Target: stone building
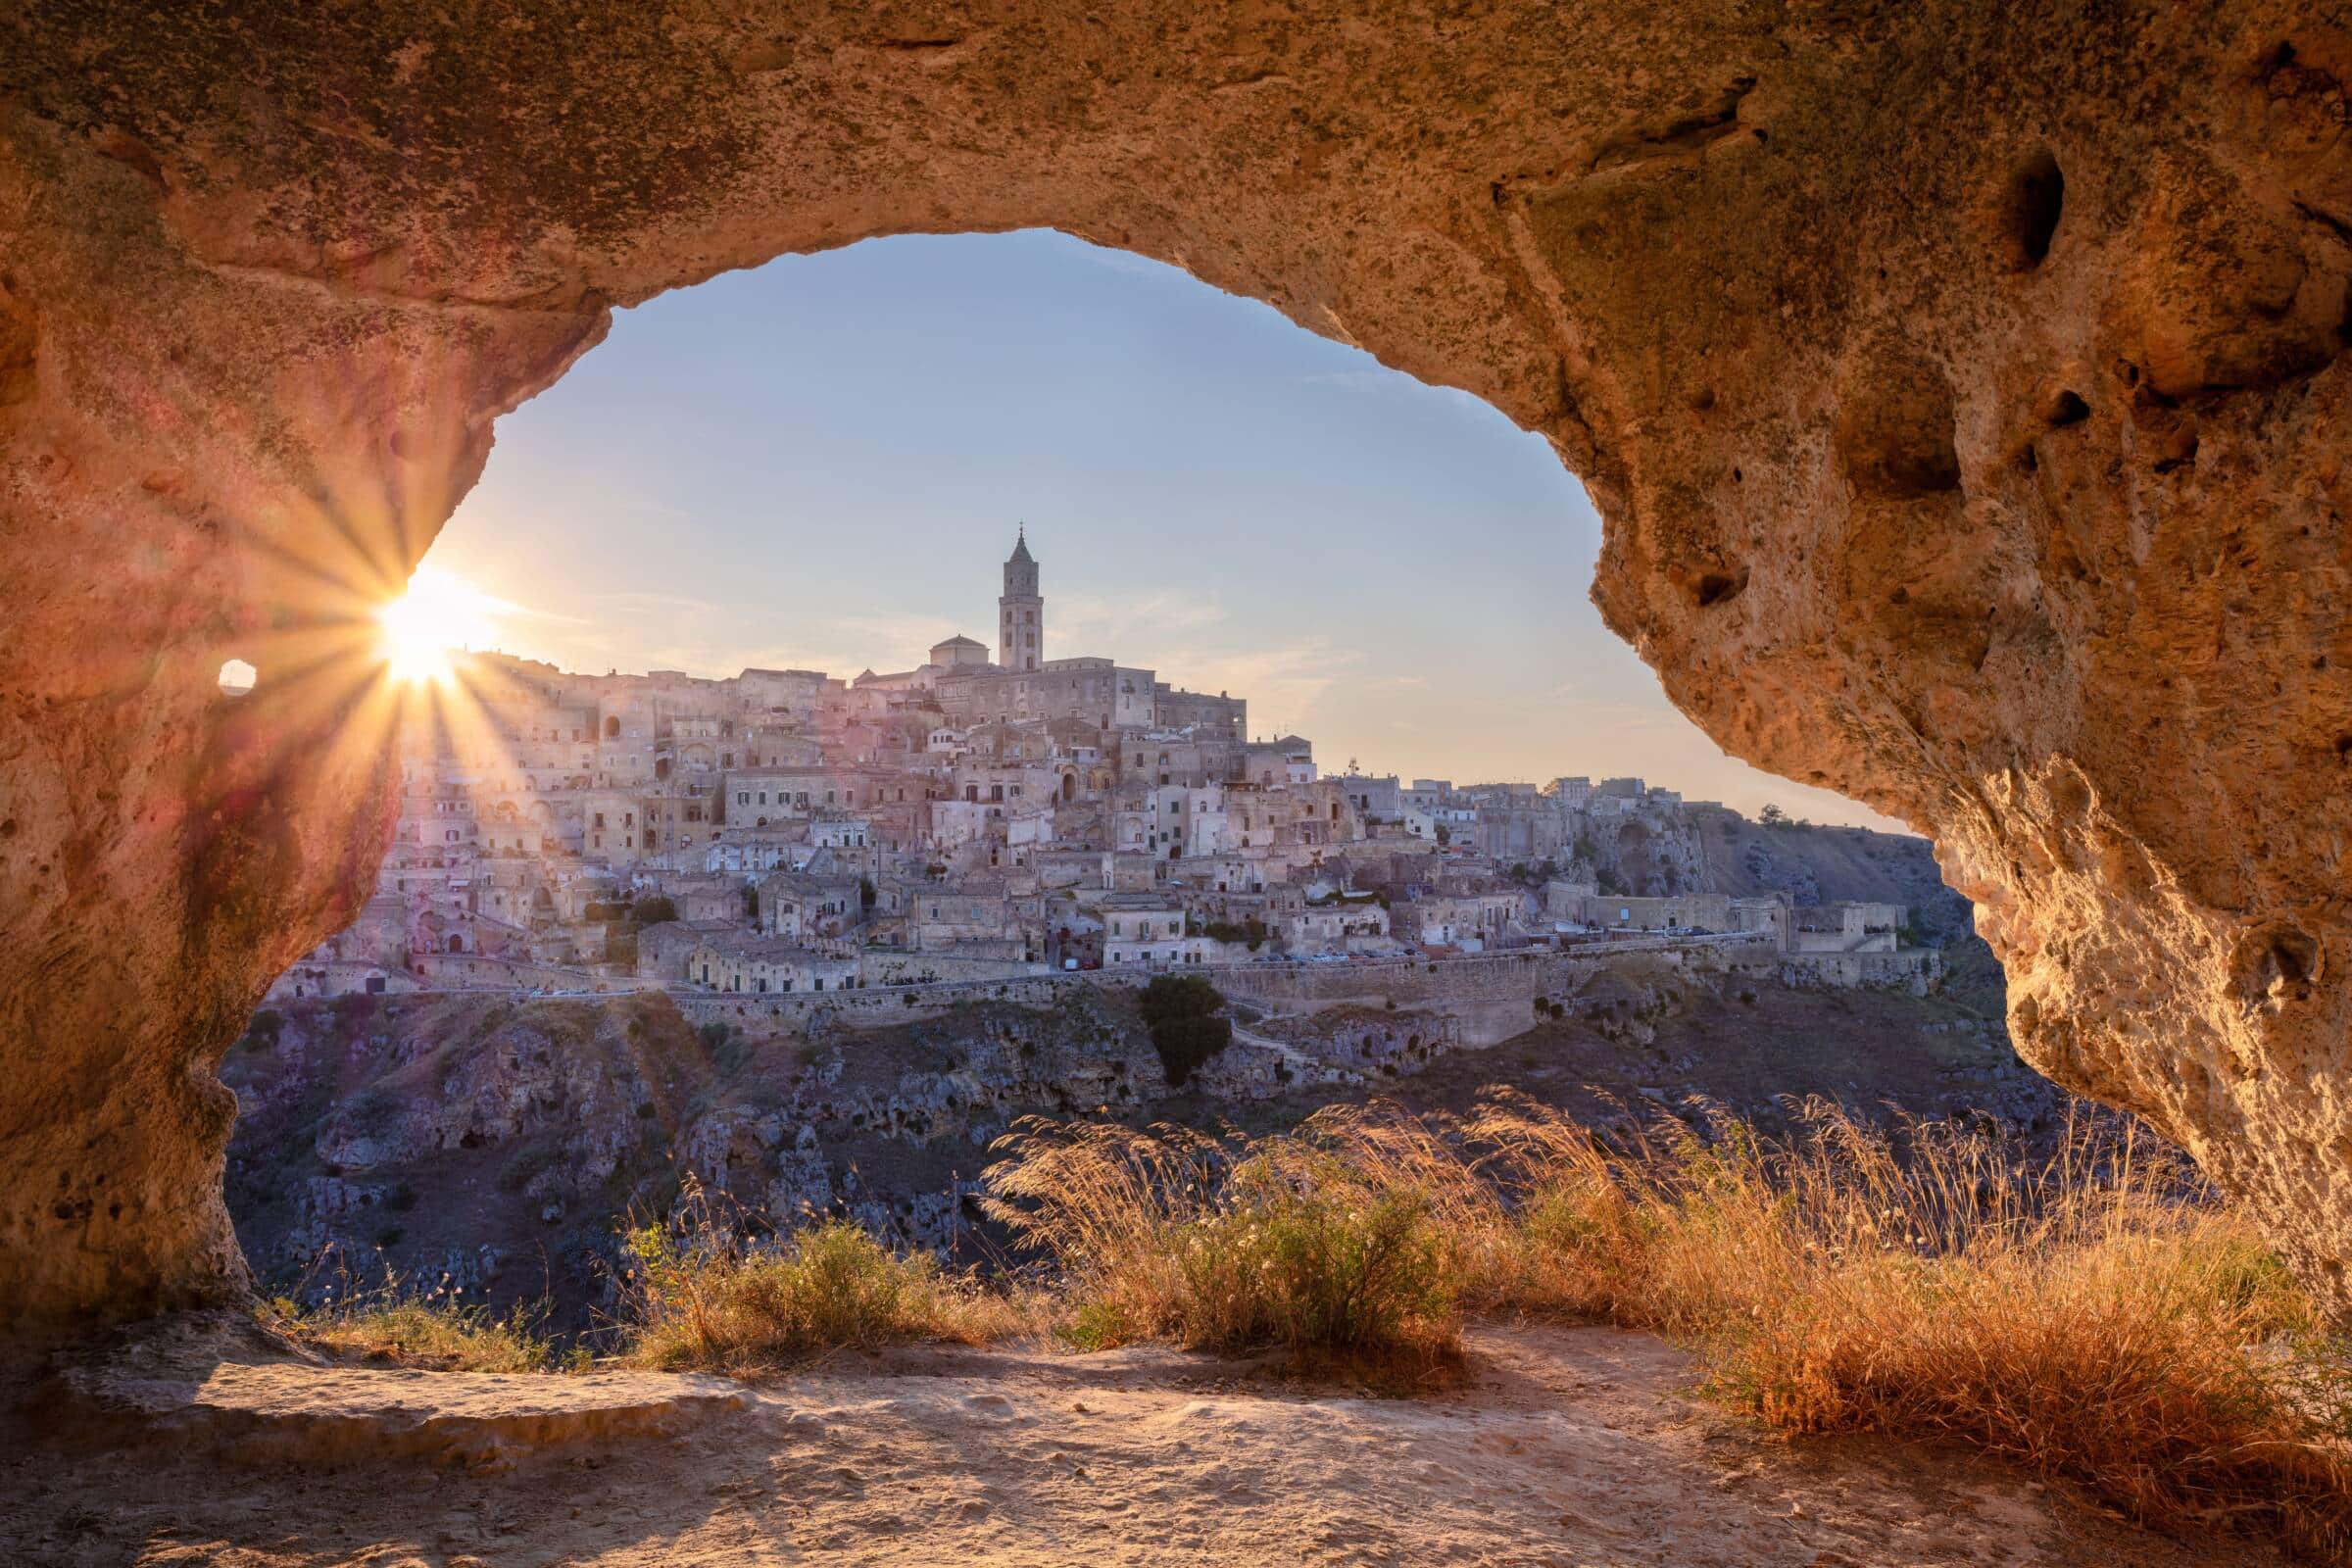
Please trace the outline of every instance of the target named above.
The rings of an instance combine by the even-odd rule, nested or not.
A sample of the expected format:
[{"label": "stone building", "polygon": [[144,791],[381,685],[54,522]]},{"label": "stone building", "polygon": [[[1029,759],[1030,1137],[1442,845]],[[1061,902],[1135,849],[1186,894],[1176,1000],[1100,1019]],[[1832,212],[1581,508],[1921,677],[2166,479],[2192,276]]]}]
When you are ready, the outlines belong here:
[{"label": "stone building", "polygon": [[824,955],[787,938],[704,939],[687,958],[688,983],[710,990],[747,994],[788,995],[855,989],[860,967],[856,957]]},{"label": "stone building", "polygon": [[1425,947],[1452,946],[1477,953],[1514,937],[1524,938],[1528,902],[1527,895],[1515,891],[1433,896],[1398,905],[1393,912],[1399,929]]},{"label": "stone building", "polygon": [[1785,950],[1793,953],[1891,953],[1898,950],[1899,934],[1908,921],[1908,910],[1899,905],[1846,902],[1825,906],[1795,908],[1786,929]]},{"label": "stone building", "polygon": [[1371,897],[1342,899],[1294,910],[1283,919],[1280,928],[1285,946],[1295,956],[1371,951],[1390,948],[1390,912]]},{"label": "stone building", "polygon": [[936,645],[929,651],[930,667],[934,672],[956,669],[983,667],[988,663],[988,651],[985,645],[970,637],[956,635]]},{"label": "stone building", "polygon": [[1026,548],[1025,527],[1019,531],[1014,550],[1004,565],[1004,589],[999,601],[999,666],[1005,671],[1035,671],[1044,663],[1044,616],[1037,563]]},{"label": "stone building", "polygon": [[1297,735],[1285,735],[1274,740],[1248,744],[1243,751],[1243,781],[1266,789],[1300,786],[1311,782],[1317,777],[1311,743]]},{"label": "stone building", "polygon": [[1153,967],[1196,966],[1212,960],[1218,944],[1203,936],[1187,936],[1187,915],[1179,900],[1152,894],[1112,894],[1101,901],[1098,912],[1103,924],[1103,962],[1105,967],[1135,966]]},{"label": "stone building", "polygon": [[1350,772],[1336,776],[1349,803],[1366,820],[1398,821],[1403,814],[1402,790],[1397,775],[1376,776]]},{"label": "stone building", "polygon": [[1155,681],[1153,687],[1153,726],[1166,731],[1196,731],[1203,737],[1213,735],[1235,744],[1247,740],[1247,702],[1223,692],[1214,695],[1193,692]]}]

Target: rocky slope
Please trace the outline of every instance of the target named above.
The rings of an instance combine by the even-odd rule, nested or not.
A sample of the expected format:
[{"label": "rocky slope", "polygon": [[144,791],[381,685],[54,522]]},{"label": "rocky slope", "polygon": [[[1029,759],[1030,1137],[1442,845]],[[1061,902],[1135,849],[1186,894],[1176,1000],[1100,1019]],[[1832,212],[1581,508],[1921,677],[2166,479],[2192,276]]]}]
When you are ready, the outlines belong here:
[{"label": "rocky slope", "polygon": [[811,1211],[847,1213],[901,1244],[941,1248],[961,1262],[1002,1262],[995,1239],[966,1202],[994,1139],[1024,1113],[1282,1126],[1334,1100],[1386,1096],[1411,1105],[1463,1107],[1482,1085],[1507,1083],[1600,1118],[1704,1096],[1771,1123],[1783,1095],[1826,1094],[1877,1114],[1887,1101],[1923,1114],[1993,1113],[2029,1131],[2063,1114],[2064,1096],[2016,1062],[1997,1019],[1949,997],[1786,989],[1628,956],[1548,1011],[1529,1005],[1525,1035],[1490,1050],[1461,1049],[1444,1007],[1240,1008],[1244,1037],[1175,1093],[1126,993],[1070,985],[1053,1008],[979,1001],[922,1019],[742,1034],[729,1025],[695,1031],[659,993],[602,1003],[349,998],[265,1015],[222,1066],[244,1108],[229,1155],[229,1201],[255,1269],[275,1287],[302,1294],[377,1283],[383,1271],[506,1301],[551,1299],[563,1328],[581,1328],[609,1301],[614,1232],[626,1219],[667,1216],[693,1182],[754,1224],[790,1225]]},{"label": "rocky slope", "polygon": [[1912,835],[1792,821],[1765,824],[1725,808],[1686,808],[1665,819],[1628,817],[1612,827],[1599,820],[1575,842],[1566,874],[1597,876],[1608,890],[1642,896],[1715,890],[1742,897],[1784,892],[1800,906],[1844,901],[1890,902],[1910,906],[1923,940],[1937,946],[1963,941],[1972,931],[1970,904],[1945,883],[1928,840]]},{"label": "rocky slope", "polygon": [[1973,906],[1945,882],[1929,841],[1916,836],[1794,821],[1764,823],[1722,808],[1684,810],[1665,822],[1630,819],[1612,828],[1596,826],[1574,844],[1566,874],[1598,878],[1605,889],[1644,896],[1717,890],[1743,897],[1785,892],[1799,906],[1850,901],[1898,904],[1912,910],[1912,942],[1944,950],[1947,989],[1977,1007],[1996,1014],[2005,1010],[2005,977],[1990,949],[1975,932]]},{"label": "rocky slope", "polygon": [[1159,1063],[1124,999],[1078,991],[1053,1011],[975,1003],[947,1019],[864,1029],[775,1032],[754,1043],[726,1025],[693,1030],[662,994],[597,1003],[352,998],[265,1014],[222,1067],[243,1107],[226,1182],[243,1243],[266,1280],[301,1294],[377,1283],[387,1265],[407,1280],[521,1299],[553,1297],[572,1329],[608,1296],[613,1236],[623,1222],[668,1216],[689,1178],[731,1209],[787,1226],[811,1210],[852,1214],[882,1235],[919,1246],[949,1242],[986,1145],[1019,1114],[1132,1111],[1165,1091]]}]

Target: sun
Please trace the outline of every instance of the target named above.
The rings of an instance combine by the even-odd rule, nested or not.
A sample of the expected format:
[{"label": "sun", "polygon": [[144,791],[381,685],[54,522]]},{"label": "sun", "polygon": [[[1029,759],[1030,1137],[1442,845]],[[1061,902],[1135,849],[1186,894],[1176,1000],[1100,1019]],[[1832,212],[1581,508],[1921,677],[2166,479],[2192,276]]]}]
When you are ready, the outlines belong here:
[{"label": "sun", "polygon": [[485,646],[496,637],[499,602],[454,573],[429,565],[417,568],[401,598],[385,605],[377,612],[381,652],[392,677],[403,682],[446,682],[452,673],[449,656],[453,650]]}]

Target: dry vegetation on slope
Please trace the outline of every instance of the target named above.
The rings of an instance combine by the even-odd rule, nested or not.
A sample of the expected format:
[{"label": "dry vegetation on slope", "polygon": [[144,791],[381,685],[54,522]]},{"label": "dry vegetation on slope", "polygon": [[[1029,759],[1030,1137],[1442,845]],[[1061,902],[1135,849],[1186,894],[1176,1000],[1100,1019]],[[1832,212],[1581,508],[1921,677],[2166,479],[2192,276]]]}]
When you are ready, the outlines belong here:
[{"label": "dry vegetation on slope", "polygon": [[894,1252],[853,1222],[831,1220],[763,1244],[748,1241],[706,1203],[696,1203],[700,1222],[684,1227],[655,1224],[639,1227],[627,1238],[633,1265],[626,1271],[626,1360],[660,1370],[699,1369],[757,1375],[838,1348],[871,1349],[923,1340],[976,1345],[1013,1337],[1038,1321],[1022,1294],[989,1290],[970,1276],[948,1277],[930,1252]]},{"label": "dry vegetation on slope", "polygon": [[1003,1215],[1064,1268],[1079,1324],[1207,1347],[1307,1338],[1284,1327],[1320,1325],[1320,1347],[1423,1354],[1452,1346],[1463,1312],[1531,1312],[1651,1330],[1698,1348],[1712,1394],[1791,1435],[1861,1431],[1962,1441],[2082,1489],[2139,1522],[2176,1527],[2222,1521],[2332,1557],[2352,1546],[2352,1374],[2316,1309],[2240,1214],[2218,1205],[2178,1156],[2108,1119],[2081,1123],[2048,1159],[2029,1160],[1993,1134],[1949,1123],[1903,1123],[1891,1134],[1820,1105],[1784,1141],[1723,1116],[1697,1128],[1661,1116],[1651,1137],[1614,1148],[1561,1112],[1510,1096],[1461,1120],[1416,1117],[1382,1106],[1330,1108],[1291,1135],[1222,1143],[1186,1130],[1037,1124],[991,1174]]},{"label": "dry vegetation on slope", "polygon": [[2329,1561],[2352,1552],[2352,1370],[2338,1342],[2242,1215],[2217,1204],[2178,1156],[2110,1120],[2079,1124],[2053,1156],[2030,1158],[1992,1134],[1948,1123],[1902,1123],[1891,1134],[1819,1105],[1784,1140],[1730,1118],[1656,1121],[1650,1138],[1613,1145],[1557,1111],[1514,1096],[1492,1099],[1469,1117],[1417,1116],[1388,1105],[1329,1107],[1292,1134],[1216,1139],[1184,1129],[1034,1121],[1008,1140],[990,1177],[996,1208],[1050,1266],[1041,1288],[1008,1295],[892,1252],[838,1222],[786,1238],[747,1238],[706,1205],[699,1224],[639,1232],[629,1360],[647,1366],[766,1372],[832,1350],[935,1339],[968,1344],[1050,1336],[1093,1349],[1149,1340],[1224,1352],[1275,1347],[1395,1386],[1458,1366],[1465,1319],[1520,1315],[1649,1330],[1690,1348],[1710,1397],[1790,1437],[1853,1432],[1954,1442],[2011,1462],[2142,1524],[2170,1530],[2225,1529]]},{"label": "dry vegetation on slope", "polygon": [[[1374,1086],[1303,1086],[1260,1102],[1163,1088],[1150,1042],[1114,996],[1094,1019],[990,1002],[935,1018],[831,1035],[733,1036],[714,1047],[659,997],[596,1002],[360,998],[291,1006],[234,1050],[221,1070],[241,1102],[226,1183],[241,1241],[267,1290],[317,1305],[316,1285],[347,1269],[370,1286],[387,1266],[430,1289],[444,1276],[503,1310],[551,1298],[550,1330],[577,1333],[610,1312],[620,1216],[667,1213],[688,1171],[777,1224],[791,1224],[804,1203],[858,1220],[891,1245],[928,1242],[882,1222],[919,1203],[944,1209],[951,1179],[976,1177],[988,1143],[1021,1114],[1086,1114],[1123,1084],[1112,1117],[1281,1132],[1331,1101],[1380,1093],[1417,1108],[1468,1112],[1484,1085],[1506,1083],[1592,1120],[1609,1113],[1585,1088],[1600,1085],[1631,1104],[1701,1095],[1773,1129],[1780,1092],[1827,1094],[1870,1113],[1888,1101],[1930,1116],[1986,1111],[2023,1128],[2062,1120],[2066,1098],[2019,1065],[1994,1023],[1952,998],[1734,985],[1630,967],[1520,1037],[1491,1050],[1462,1050]],[[985,1239],[965,1227],[958,1263],[986,1254]],[[893,1105],[920,1111],[928,1125],[888,1120]]]}]

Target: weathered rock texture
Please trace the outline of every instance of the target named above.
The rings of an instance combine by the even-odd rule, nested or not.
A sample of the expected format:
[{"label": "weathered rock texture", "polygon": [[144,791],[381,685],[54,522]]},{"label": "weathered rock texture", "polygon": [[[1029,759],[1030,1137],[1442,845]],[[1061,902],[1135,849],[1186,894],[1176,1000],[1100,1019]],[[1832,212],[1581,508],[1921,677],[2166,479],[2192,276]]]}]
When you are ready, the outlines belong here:
[{"label": "weathered rock texture", "polygon": [[[1735,754],[1871,802],[1927,829],[2009,964],[2020,1046],[2060,1081],[2146,1113],[2261,1207],[2306,1273],[2336,1290],[2352,1242],[2352,987],[2344,853],[2352,818],[2352,642],[2346,624],[2352,38],[2319,0],[1476,2],[1470,5],[785,2],[225,5],[175,17],[101,0],[26,0],[0,21],[0,1314],[130,1310],[232,1291],[240,1270],[216,1189],[227,1105],[211,1067],[272,973],[347,916],[386,833],[380,693],[354,614],[418,556],[484,461],[495,416],[559,376],[621,306],[731,268],[889,231],[1051,225],[1176,263],[1426,379],[1466,388],[1555,442],[1608,520],[1596,598],[1685,709]],[[260,665],[254,696],[218,697],[214,670],[232,655]]]}]

